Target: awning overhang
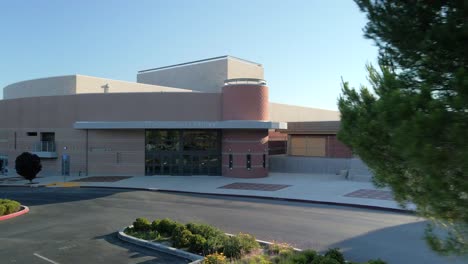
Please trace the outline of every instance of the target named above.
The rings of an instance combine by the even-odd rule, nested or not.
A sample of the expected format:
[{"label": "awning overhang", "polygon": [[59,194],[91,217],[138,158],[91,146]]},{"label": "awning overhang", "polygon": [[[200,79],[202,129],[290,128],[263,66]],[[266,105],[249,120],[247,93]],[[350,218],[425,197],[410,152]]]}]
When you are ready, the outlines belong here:
[{"label": "awning overhang", "polygon": [[281,122],[259,121],[251,120],[229,120],[225,121],[81,121],[75,122],[73,127],[76,129],[287,129],[287,122]]}]

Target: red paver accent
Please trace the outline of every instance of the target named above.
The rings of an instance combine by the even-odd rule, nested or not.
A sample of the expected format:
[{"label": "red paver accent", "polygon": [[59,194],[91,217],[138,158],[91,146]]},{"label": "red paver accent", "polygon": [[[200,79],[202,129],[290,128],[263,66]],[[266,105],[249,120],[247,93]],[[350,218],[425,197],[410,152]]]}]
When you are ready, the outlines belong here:
[{"label": "red paver accent", "polygon": [[94,176],[92,177],[88,177],[76,180],[70,181],[73,182],[114,182],[130,178],[133,178],[130,176]]},{"label": "red paver accent", "polygon": [[21,205],[22,209],[22,210],[19,211],[14,213],[2,216],[0,216],[0,221],[6,220],[9,219],[25,214],[29,212],[29,208],[26,206]]},{"label": "red paver accent", "polygon": [[359,190],[346,194],[343,196],[349,197],[364,198],[371,199],[390,200],[394,200],[393,196],[391,191],[376,190],[368,189],[359,189]]},{"label": "red paver accent", "polygon": [[270,184],[250,183],[246,183],[236,182],[238,183],[234,183],[219,187],[217,188],[220,189],[230,189],[249,190],[270,191],[275,191],[292,186],[290,185]]}]

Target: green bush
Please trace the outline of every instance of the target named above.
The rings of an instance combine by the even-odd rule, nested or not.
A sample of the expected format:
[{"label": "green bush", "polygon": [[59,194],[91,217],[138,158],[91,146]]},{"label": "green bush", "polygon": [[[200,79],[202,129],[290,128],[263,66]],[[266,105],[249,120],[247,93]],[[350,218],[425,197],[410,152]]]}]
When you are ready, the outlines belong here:
[{"label": "green bush", "polygon": [[0,216],[1,216],[5,215],[6,209],[6,207],[2,204],[0,204]]},{"label": "green bush", "polygon": [[305,250],[300,253],[303,254],[306,258],[307,263],[311,263],[316,257],[318,254],[315,250],[307,249],[309,250]]},{"label": "green bush", "polygon": [[328,257],[337,260],[339,264],[345,264],[345,260],[343,255],[339,250],[338,248],[332,248],[334,249],[330,249],[323,255],[326,257]]},{"label": "green bush", "polygon": [[224,245],[228,238],[228,236],[224,234],[221,234],[214,236],[207,239],[204,248],[204,253],[207,254],[212,254],[218,252],[218,253],[223,252]]},{"label": "green bush", "polygon": [[19,202],[7,199],[0,199],[0,204],[4,209],[2,214],[0,211],[0,215],[5,215],[17,212],[18,211],[19,211],[21,206]]},{"label": "green bush", "polygon": [[312,261],[312,263],[310,264],[340,264],[340,262],[332,258],[319,255]]},{"label": "green bush", "polygon": [[158,227],[161,220],[157,219],[155,220],[151,223],[151,230],[154,231],[158,231]]},{"label": "green bush", "polygon": [[189,249],[190,252],[197,253],[202,253],[204,249],[205,245],[207,241],[205,238],[198,234],[194,235],[193,234],[190,238]]},{"label": "green bush", "polygon": [[177,248],[184,248],[189,247],[190,240],[193,235],[192,234],[184,225],[179,225],[173,229],[172,238],[173,246]]},{"label": "green bush", "polygon": [[386,264],[386,262],[380,259],[376,259],[378,260],[370,260],[366,263],[369,264]]},{"label": "green bush", "polygon": [[156,230],[162,234],[162,235],[166,236],[170,236],[174,230],[174,228],[179,224],[173,220],[166,218],[161,220],[160,221],[158,225],[158,230]]},{"label": "green bush", "polygon": [[149,220],[145,218],[137,218],[135,222],[133,222],[133,227],[135,231],[143,231],[141,232],[149,231],[151,228],[151,224]]},{"label": "green bush", "polygon": [[260,248],[260,245],[256,240],[254,236],[249,234],[243,233],[239,233],[237,236],[238,240],[239,239],[241,246],[241,250],[243,254],[246,253],[248,253],[255,249]]},{"label": "green bush", "polygon": [[214,237],[225,234],[219,229],[213,226],[205,224],[193,223],[189,223],[187,224],[186,225],[187,229],[193,233],[191,234],[196,234],[200,235],[206,239],[208,240],[209,238]]},{"label": "green bush", "polygon": [[229,258],[238,259],[241,257],[241,243],[239,238],[234,236],[232,236],[227,239],[224,244],[223,251],[224,255]]}]

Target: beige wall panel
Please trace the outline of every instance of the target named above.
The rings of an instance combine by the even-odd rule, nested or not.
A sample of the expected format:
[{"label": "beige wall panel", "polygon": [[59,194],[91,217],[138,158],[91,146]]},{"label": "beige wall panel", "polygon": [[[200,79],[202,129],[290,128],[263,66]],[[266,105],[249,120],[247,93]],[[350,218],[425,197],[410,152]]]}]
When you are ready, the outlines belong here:
[{"label": "beige wall panel", "polygon": [[3,99],[10,99],[28,97],[60,95],[74,94],[76,90],[76,75],[70,75],[68,76],[61,76],[45,78],[24,81],[16,83],[6,86],[3,90],[4,95]]},{"label": "beige wall panel", "polygon": [[227,79],[242,78],[249,78],[264,79],[264,70],[262,66],[260,65],[245,62],[240,60],[234,59],[230,59],[229,58],[228,63]]},{"label": "beige wall panel", "polygon": [[224,82],[227,78],[227,59],[219,59],[221,60],[209,61],[195,64],[191,64],[178,67],[171,68],[141,73],[137,74],[137,82],[141,83],[173,87],[205,92],[221,92]]},{"label": "beige wall panel", "polygon": [[270,111],[270,117],[271,121],[280,122],[290,122],[313,121],[327,121],[340,120],[340,116],[339,111],[326,110],[322,109],[312,108],[297,106],[275,103],[270,103],[269,107]]},{"label": "beige wall panel", "polygon": [[191,90],[162,86],[152,85],[130,82],[101,78],[89,76],[77,75],[76,88],[76,94],[91,93],[104,93],[106,89],[108,93],[118,93],[141,92],[191,92]]}]

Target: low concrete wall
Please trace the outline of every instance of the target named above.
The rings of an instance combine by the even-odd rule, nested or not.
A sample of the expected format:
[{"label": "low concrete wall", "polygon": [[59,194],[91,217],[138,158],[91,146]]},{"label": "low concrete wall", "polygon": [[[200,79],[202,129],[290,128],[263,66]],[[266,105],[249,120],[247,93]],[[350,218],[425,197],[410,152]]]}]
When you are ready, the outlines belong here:
[{"label": "low concrete wall", "polygon": [[368,167],[358,158],[353,158],[349,159],[345,158],[333,158],[311,157],[297,157],[282,155],[269,156],[269,164],[271,173],[272,172],[297,173],[340,174],[345,178],[358,181],[370,181],[372,177],[372,174]]}]

